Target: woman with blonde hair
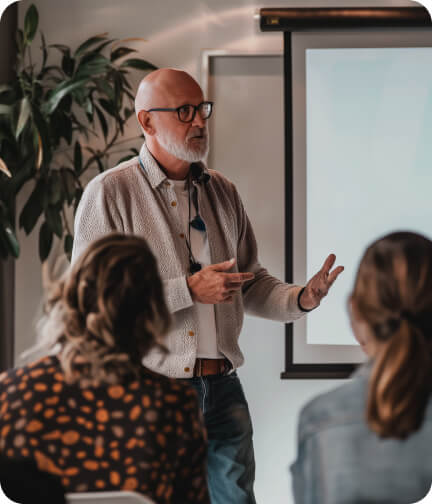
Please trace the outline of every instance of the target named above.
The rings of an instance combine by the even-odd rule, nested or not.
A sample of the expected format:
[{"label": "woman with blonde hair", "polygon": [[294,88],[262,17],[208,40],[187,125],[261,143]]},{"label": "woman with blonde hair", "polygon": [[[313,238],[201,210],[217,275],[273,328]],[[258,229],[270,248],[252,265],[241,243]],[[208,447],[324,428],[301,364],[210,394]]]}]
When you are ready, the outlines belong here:
[{"label": "woman with blonde hair", "polygon": [[132,490],[143,493],[159,504],[186,503],[208,503],[205,434],[195,392],[185,384],[151,372],[142,366],[142,359],[151,348],[158,347],[162,358],[166,352],[163,342],[170,320],[155,259],[145,241],[138,237],[113,234],[92,243],[53,291],[48,301],[49,321],[45,329],[52,345],[59,345],[59,353],[41,359],[27,366],[9,371],[0,376],[0,454],[14,460],[22,458],[34,460],[39,469],[58,476],[67,492],[114,490]]},{"label": "woman with blonde hair", "polygon": [[291,468],[296,504],[326,504],[377,503],[406,504],[417,502],[425,496],[432,483],[432,242],[421,235],[407,232],[391,233],[376,241],[366,250],[359,267],[349,305],[352,328],[355,336],[369,357],[369,361],[356,372],[352,381],[313,400],[302,410],[299,423],[298,458]]}]

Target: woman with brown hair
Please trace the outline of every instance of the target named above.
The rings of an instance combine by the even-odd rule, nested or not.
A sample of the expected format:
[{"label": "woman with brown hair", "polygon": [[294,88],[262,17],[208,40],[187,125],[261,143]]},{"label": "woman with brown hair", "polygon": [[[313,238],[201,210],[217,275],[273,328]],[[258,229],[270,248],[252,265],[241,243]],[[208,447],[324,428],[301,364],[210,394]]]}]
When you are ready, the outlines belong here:
[{"label": "woman with brown hair", "polygon": [[366,251],[361,261],[349,303],[351,323],[354,334],[370,359],[355,373],[352,381],[311,401],[302,411],[300,416],[298,458],[291,468],[296,504],[324,504],[377,503],[406,504],[417,502],[425,496],[432,483],[432,242],[420,235],[406,231],[387,235],[373,243]]},{"label": "woman with brown hair", "polygon": [[155,259],[145,241],[138,237],[113,234],[96,241],[85,251],[50,296],[48,304],[49,315],[45,330],[51,346],[58,345],[59,352],[24,367],[12,370],[0,376],[0,454],[13,459],[28,458],[36,461],[38,468],[58,476],[67,492],[114,490],[133,490],[143,493],[159,504],[208,503],[205,434],[195,392],[185,384],[159,375],[144,368],[140,361],[152,347],[159,348],[162,359],[166,351],[163,342],[170,320]]}]

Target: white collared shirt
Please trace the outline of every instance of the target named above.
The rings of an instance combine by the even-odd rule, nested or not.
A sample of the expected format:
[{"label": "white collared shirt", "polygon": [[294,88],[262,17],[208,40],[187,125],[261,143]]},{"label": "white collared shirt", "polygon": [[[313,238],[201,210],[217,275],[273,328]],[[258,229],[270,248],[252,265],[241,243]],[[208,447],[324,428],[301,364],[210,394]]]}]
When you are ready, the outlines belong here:
[{"label": "white collared shirt", "polygon": [[[197,331],[193,333],[197,340],[197,357],[204,358],[223,358],[223,355],[218,351],[216,329],[214,304],[205,304],[196,302],[197,316]],[[191,195],[189,200],[189,192],[185,180],[175,180],[169,179],[169,183],[173,185],[177,199],[177,204],[180,217],[184,230],[185,240],[189,240],[189,217],[191,221],[197,214]],[[201,231],[190,226],[190,245],[194,259],[204,267],[211,264],[211,259],[207,231]],[[192,187],[191,192],[196,189]],[[189,214],[189,204],[190,206],[190,217]]]}]

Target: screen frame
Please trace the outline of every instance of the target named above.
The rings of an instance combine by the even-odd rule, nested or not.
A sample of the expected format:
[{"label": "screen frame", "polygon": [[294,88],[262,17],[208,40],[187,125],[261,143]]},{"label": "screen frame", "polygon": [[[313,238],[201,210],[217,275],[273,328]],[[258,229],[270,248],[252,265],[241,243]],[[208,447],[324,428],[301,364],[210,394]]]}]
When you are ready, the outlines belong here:
[{"label": "screen frame", "polygon": [[[343,9],[262,9],[260,26],[263,31],[284,31],[285,127],[285,158],[286,162],[285,191],[285,262],[286,282],[292,283],[294,274],[294,183],[293,178],[294,174],[293,103],[293,81],[292,36],[294,31],[325,31],[338,29],[359,31],[377,28],[410,28],[431,26],[430,18],[425,8],[419,7],[408,7],[406,8],[383,8],[371,13],[371,8]],[[343,379],[349,377],[359,364],[351,362],[337,363],[301,363],[295,362],[295,341],[293,324],[285,324],[285,371],[281,373],[281,379]],[[301,18],[301,23],[294,23]]]}]

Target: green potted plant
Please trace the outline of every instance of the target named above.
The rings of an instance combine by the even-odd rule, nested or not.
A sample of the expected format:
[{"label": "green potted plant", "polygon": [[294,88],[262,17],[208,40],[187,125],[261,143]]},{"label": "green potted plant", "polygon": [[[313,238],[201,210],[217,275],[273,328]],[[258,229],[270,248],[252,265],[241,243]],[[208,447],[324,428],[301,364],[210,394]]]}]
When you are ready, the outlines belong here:
[{"label": "green potted plant", "polygon": [[[11,83],[0,85],[0,258],[19,257],[19,245],[15,230],[16,219],[27,234],[31,233],[40,219],[42,219],[39,234],[39,254],[42,262],[49,256],[54,235],[63,240],[64,252],[70,257],[73,239],[67,216],[69,207],[75,210],[80,200],[88,173],[105,171],[109,157],[120,151],[125,124],[134,113],[132,88],[129,80],[131,69],[150,71],[157,68],[146,60],[130,57],[134,49],[121,45],[121,41],[108,38],[107,34],[96,35],[86,40],[74,50],[63,44],[47,44],[44,35],[40,34],[41,63],[33,63],[35,40],[38,27],[38,11],[32,4],[25,13],[24,28],[17,31],[17,60],[14,79]],[[18,217],[15,213],[17,196],[26,183],[33,183],[33,188]],[[117,162],[137,154],[137,149],[126,149],[129,154],[120,156]],[[53,53],[60,54],[60,62],[51,62]]]}]

